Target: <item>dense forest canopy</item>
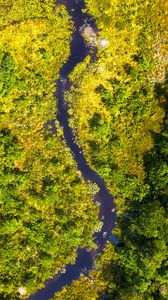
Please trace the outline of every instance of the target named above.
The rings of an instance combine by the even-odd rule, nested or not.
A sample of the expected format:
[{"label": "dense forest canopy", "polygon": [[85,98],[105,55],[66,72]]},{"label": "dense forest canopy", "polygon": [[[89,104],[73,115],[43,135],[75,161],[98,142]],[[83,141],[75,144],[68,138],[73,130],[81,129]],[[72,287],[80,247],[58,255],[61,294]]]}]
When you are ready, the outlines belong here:
[{"label": "dense forest canopy", "polygon": [[[70,123],[76,137],[76,141],[82,148],[89,164],[104,180],[108,188],[115,197],[117,224],[114,232],[119,242],[115,245],[109,240],[102,254],[97,257],[94,268],[87,277],[81,274],[80,278],[56,294],[53,299],[66,300],[99,300],[103,299],[126,300],[168,300],[168,221],[168,139],[167,68],[168,64],[166,27],[167,23],[168,2],[161,0],[86,0],[86,11],[96,20],[97,32],[92,31],[94,38],[93,46],[98,48],[96,59],[93,64],[89,55],[75,67],[69,77],[72,83],[70,90],[64,94],[69,107]],[[14,300],[19,298],[26,298],[44,285],[47,280],[55,275],[69,263],[74,263],[78,247],[90,249],[94,249],[93,232],[99,230],[101,225],[98,216],[98,207],[93,203],[94,194],[99,189],[89,182],[85,182],[70,151],[65,143],[62,129],[56,119],[57,111],[55,92],[60,69],[67,60],[70,53],[70,44],[74,25],[64,5],[57,5],[55,0],[0,0],[0,216],[1,220],[0,241],[0,299]],[[82,32],[87,44],[89,37]]]},{"label": "dense forest canopy", "polygon": [[[74,84],[66,98],[70,105],[71,125],[77,135],[76,140],[81,145],[90,164],[104,179],[115,198],[117,219],[117,226],[114,231],[120,242],[115,246],[109,242],[103,254],[97,259],[96,270],[91,271],[88,278],[82,276],[69,287],[65,287],[54,299],[96,299],[137,300],[163,300],[168,298],[168,266],[167,262],[168,248],[167,230],[168,200],[168,155],[167,82],[167,68],[168,64],[167,53],[167,13],[168,5],[166,1],[108,0],[100,1],[86,0],[87,10],[93,15],[96,20],[99,31],[96,42],[98,49],[97,60],[91,66],[89,57],[75,68],[70,77]],[[107,42],[102,46],[99,39],[103,39]]]},{"label": "dense forest canopy", "polygon": [[[0,241],[0,299],[16,299],[20,296],[24,299],[44,285],[47,279],[52,277],[67,264],[75,261],[77,247],[95,247],[92,238],[93,232],[99,228],[98,209],[93,200],[95,189],[91,184],[84,181],[69,150],[64,142],[62,130],[57,122],[53,121],[56,116],[56,99],[54,94],[56,89],[55,81],[58,77],[61,66],[65,63],[70,52],[70,42],[73,26],[69,16],[64,6],[56,6],[54,1],[0,1],[0,136],[0,216],[1,220]],[[51,132],[51,120],[54,133]]]}]

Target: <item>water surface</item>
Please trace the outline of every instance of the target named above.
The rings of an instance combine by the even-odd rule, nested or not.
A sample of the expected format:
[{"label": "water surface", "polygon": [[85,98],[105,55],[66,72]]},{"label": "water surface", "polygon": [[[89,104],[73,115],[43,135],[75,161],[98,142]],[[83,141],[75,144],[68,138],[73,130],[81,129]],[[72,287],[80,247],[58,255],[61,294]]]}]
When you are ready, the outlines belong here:
[{"label": "water surface", "polygon": [[[88,252],[86,249],[77,249],[77,259],[74,265],[67,265],[65,273],[56,275],[54,278],[47,281],[45,287],[29,297],[29,300],[48,300],[57,292],[61,290],[66,285],[70,285],[72,281],[79,278],[81,272],[87,276],[90,269],[94,267],[95,256],[102,252],[111,234],[112,229],[115,227],[115,222],[114,203],[112,195],[108,191],[103,179],[94,171],[89,166],[84,156],[82,149],[76,144],[74,135],[68,121],[69,119],[67,107],[64,101],[64,92],[70,88],[71,84],[68,79],[68,76],[77,64],[83,61],[87,55],[92,55],[92,62],[96,57],[96,49],[91,53],[91,49],[85,43],[80,32],[80,27],[87,23],[91,25],[96,31],[96,26],[93,18],[86,13],[82,13],[82,9],[86,7],[83,0],[63,0],[61,1],[57,1],[57,4],[65,4],[69,13],[71,16],[76,29],[73,34],[71,44],[71,53],[67,61],[61,69],[59,78],[57,82],[57,89],[56,96],[58,100],[57,110],[58,112],[57,118],[63,128],[65,140],[73,155],[77,163],[78,168],[81,172],[85,180],[89,180],[93,183],[96,183],[100,189],[96,195],[94,201],[98,201],[100,205],[99,219],[103,220],[103,225],[101,231],[94,234],[94,239],[99,249]],[[117,243],[116,239],[113,241]],[[65,80],[66,84],[62,81]]]}]

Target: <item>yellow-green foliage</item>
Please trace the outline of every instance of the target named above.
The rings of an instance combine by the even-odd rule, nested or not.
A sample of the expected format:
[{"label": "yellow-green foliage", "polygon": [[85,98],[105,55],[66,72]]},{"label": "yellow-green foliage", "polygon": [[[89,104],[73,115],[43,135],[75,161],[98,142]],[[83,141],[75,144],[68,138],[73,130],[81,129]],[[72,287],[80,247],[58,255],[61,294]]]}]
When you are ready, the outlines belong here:
[{"label": "yellow-green foliage", "polygon": [[69,17],[67,13],[65,13],[65,8],[61,5],[58,7],[56,7],[56,1],[52,0],[47,0],[43,1],[37,0],[0,0],[0,27],[3,27],[10,24],[15,24],[20,21],[24,21],[26,19],[44,18],[46,19],[55,20],[58,22],[62,21],[61,20],[60,16],[62,15],[63,19],[62,18],[63,23],[66,22]]},{"label": "yellow-green foliage", "polygon": [[[58,73],[61,66],[64,62],[69,53],[70,23],[64,19],[61,21],[62,18],[58,17],[58,22],[51,20],[44,19],[28,20],[15,25],[10,25],[0,32],[0,47],[1,51],[11,56],[15,65],[15,84],[12,89],[12,91],[5,91],[2,85],[3,93],[1,97],[2,111],[11,114],[11,118],[15,118],[14,110],[17,104],[19,110],[17,113],[17,123],[21,117],[21,119],[27,119],[24,125],[29,122],[32,116],[30,114],[30,106],[36,105],[37,114],[31,125],[39,130],[48,119],[48,112],[51,118],[54,117],[56,106],[54,105],[55,101],[53,95],[55,88],[54,80],[58,78]],[[60,55],[60,49],[63,49],[65,46],[64,56]],[[1,120],[5,122],[4,118],[7,119],[6,114]],[[27,118],[27,114],[29,114],[30,118]],[[24,134],[29,134],[26,130]],[[4,122],[2,126],[6,126]],[[45,115],[45,109],[47,113]]]},{"label": "yellow-green foliage", "polygon": [[90,279],[81,275],[79,280],[74,281],[70,286],[64,287],[61,291],[61,292],[56,293],[55,297],[51,299],[56,300],[80,300],[91,300],[102,299],[98,297],[102,294],[103,288],[103,287],[95,285],[93,279]]},{"label": "yellow-green foliage", "polygon": [[117,258],[116,254],[114,252],[114,247],[110,244],[108,244],[105,249],[103,253],[96,261],[96,270],[92,270],[89,274],[89,278],[83,275],[80,276],[79,280],[77,280],[73,281],[71,285],[69,286],[64,287],[60,292],[56,293],[54,298],[51,299],[54,300],[100,300],[102,299],[102,295],[105,291],[109,284],[114,288],[115,286],[110,281],[114,277],[111,273],[111,269],[113,264]]},{"label": "yellow-green foliage", "polygon": [[66,60],[70,52],[70,43],[72,24],[64,6],[56,7],[55,1],[21,1],[0,1],[0,16],[1,23],[0,40],[0,158],[0,217],[1,221],[0,236],[0,299],[18,299],[20,291],[24,293],[21,297],[26,297],[44,285],[45,281],[53,276],[67,264],[73,262],[76,256],[76,248],[81,247],[95,247],[92,240],[92,234],[99,227],[98,216],[98,209],[93,202],[92,187],[90,183],[85,183],[77,167],[71,154],[63,140],[62,132],[57,122],[52,121],[56,128],[56,135],[51,134],[50,129],[45,130],[45,123],[56,118],[56,101],[54,94],[56,87],[54,81],[58,78],[60,69]]},{"label": "yellow-green foliage", "polygon": [[[166,60],[165,37],[164,39],[163,28],[165,28],[165,17],[162,13],[167,4],[156,1],[149,2],[132,0],[128,1],[114,1],[86,1],[89,11],[96,19],[97,25],[100,30],[100,37],[105,39],[109,42],[104,49],[99,45],[98,54],[98,58],[94,64],[90,66],[87,61],[83,62],[82,73],[78,65],[71,75],[71,80],[78,84],[79,88],[72,88],[68,97],[71,104],[70,113],[72,127],[77,128],[78,138],[79,142],[85,150],[85,154],[94,169],[98,170],[105,179],[114,194],[117,195],[117,187],[113,179],[112,170],[117,167],[123,171],[127,176],[137,176],[142,183],[144,178],[143,155],[153,147],[153,143],[152,132],[159,132],[164,118],[164,113],[161,107],[162,100],[156,98],[155,91],[155,83],[163,79],[165,74]],[[164,60],[159,74],[159,60]],[[160,48],[160,57],[158,53],[158,47]]]},{"label": "yellow-green foliage", "polygon": [[89,65],[89,57],[74,69],[70,77],[75,84],[66,96],[70,104],[71,123],[77,136],[77,141],[84,149],[85,154],[90,164],[105,180],[115,198],[116,205],[117,225],[113,232],[119,240],[114,248],[110,245],[106,245],[104,253],[98,259],[95,270],[91,271],[88,279],[81,277],[79,281],[73,282],[71,286],[63,289],[58,295],[70,300],[77,295],[78,299],[85,300],[90,292],[90,284],[93,283],[93,299],[103,299],[103,293],[107,299],[124,300],[168,299],[167,233],[168,227],[167,223],[168,209],[167,203],[168,197],[168,145],[168,136],[167,75],[167,14],[168,2],[156,0],[151,1],[131,0],[104,0],[100,1],[86,0],[87,8],[96,20],[101,38],[105,38],[108,42],[104,49],[99,42],[98,57],[93,65]]}]

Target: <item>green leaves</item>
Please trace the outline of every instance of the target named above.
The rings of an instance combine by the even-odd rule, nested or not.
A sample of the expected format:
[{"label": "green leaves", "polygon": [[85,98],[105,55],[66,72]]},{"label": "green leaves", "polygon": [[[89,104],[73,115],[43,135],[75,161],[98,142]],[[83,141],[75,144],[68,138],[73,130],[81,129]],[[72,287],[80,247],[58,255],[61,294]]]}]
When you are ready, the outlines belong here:
[{"label": "green leaves", "polygon": [[0,217],[1,221],[0,236],[0,298],[5,299],[16,299],[22,296],[27,298],[31,294],[44,285],[45,281],[51,278],[67,264],[75,261],[77,248],[81,247],[96,248],[92,237],[94,231],[98,230],[100,226],[98,219],[98,209],[93,200],[95,188],[91,183],[85,183],[78,170],[71,153],[65,144],[59,124],[53,121],[52,126],[56,126],[56,134],[51,133],[51,128],[46,129],[45,124],[54,120],[56,115],[55,82],[59,75],[60,69],[68,57],[70,50],[70,41],[72,30],[72,23],[64,6],[56,6],[55,1],[43,1],[37,0],[33,1],[13,0],[9,10],[0,12],[0,23],[1,27],[0,36],[0,78],[1,82],[0,91],[0,175]]},{"label": "green leaves", "polygon": [[16,81],[16,76],[15,74],[16,66],[12,57],[9,53],[6,53],[2,51],[0,51],[0,96],[5,97],[8,95],[14,86]]},{"label": "green leaves", "polygon": [[[96,276],[100,277],[106,287],[106,298],[119,300],[132,299],[140,300],[167,299],[168,295],[168,281],[166,276],[167,266],[167,216],[168,212],[167,203],[168,196],[167,139],[167,84],[165,79],[167,65],[166,58],[167,45],[166,40],[166,19],[167,3],[163,1],[142,1],[126,0],[102,1],[86,0],[87,9],[96,19],[100,38],[108,39],[108,46],[104,49],[98,49],[97,61],[89,68],[83,64],[82,73],[77,68],[75,69],[74,85],[69,94],[68,99],[71,111],[71,123],[80,145],[84,148],[84,152],[91,166],[102,176],[115,198],[117,219],[117,227],[114,232],[120,242],[115,246],[115,251],[101,256],[102,260],[95,272]],[[73,299],[70,291],[76,291],[73,284],[71,287],[63,290],[59,295]],[[106,259],[110,259],[110,264],[106,265]],[[74,86],[78,79],[78,87]],[[100,299],[97,294],[95,299]],[[79,291],[81,288],[79,279]]]}]

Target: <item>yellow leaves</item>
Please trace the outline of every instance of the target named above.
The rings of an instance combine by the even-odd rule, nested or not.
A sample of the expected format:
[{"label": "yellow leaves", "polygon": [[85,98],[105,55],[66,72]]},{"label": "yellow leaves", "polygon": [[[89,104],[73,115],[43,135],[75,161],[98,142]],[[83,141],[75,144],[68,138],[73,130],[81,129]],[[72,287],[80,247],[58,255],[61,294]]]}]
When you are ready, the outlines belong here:
[{"label": "yellow leaves", "polygon": [[[47,32],[47,23],[49,23],[45,20],[40,20],[33,21],[29,20],[25,22],[23,22],[20,24],[10,26],[0,32],[0,47],[3,48],[5,47],[5,50],[11,52],[14,58],[17,65],[18,66],[23,65],[22,68],[25,67],[25,64],[27,60],[31,58],[34,59],[37,64],[37,57],[35,54],[36,47],[37,47],[35,43],[32,43],[33,39],[37,38],[38,33],[39,34],[46,34]],[[6,38],[8,42],[6,46]]]},{"label": "yellow leaves", "polygon": [[[74,261],[77,247],[96,247],[92,240],[93,231],[98,228],[98,209],[92,200],[94,196],[91,192],[90,183],[86,183],[79,172],[71,153],[63,139],[62,130],[57,121],[55,134],[50,133],[52,128],[44,129],[55,116],[56,108],[56,100],[54,94],[55,89],[54,79],[58,78],[60,69],[69,56],[72,24],[64,7],[53,10],[56,1],[20,0],[14,1],[12,8],[3,25],[13,22],[13,24],[0,31],[0,50],[5,53],[7,52],[12,59],[7,61],[7,71],[11,69],[11,62],[13,58],[15,75],[11,89],[5,88],[10,91],[0,98],[2,106],[2,116],[0,124],[4,143],[8,147],[7,156],[8,160],[4,160],[7,167],[3,175],[2,181],[5,187],[5,201],[10,211],[11,218],[23,221],[23,226],[18,235],[5,240],[10,242],[7,246],[11,252],[11,265],[3,268],[5,276],[11,276],[12,281],[1,291],[10,298],[15,297],[17,288],[23,274],[20,268],[16,275],[14,264],[19,252],[21,258],[17,266],[24,270],[26,280],[25,285],[28,290],[28,294],[32,293],[42,285],[48,278],[52,276],[65,265]],[[34,19],[41,11],[34,12],[35,8],[43,6],[45,19]],[[42,276],[34,276],[34,280],[29,280],[27,274],[40,274],[41,267],[44,271]],[[32,20],[24,20],[26,16],[31,16]],[[32,259],[36,263],[36,267],[32,267]],[[10,71],[6,74],[11,78]],[[6,186],[9,182],[9,192]],[[29,249],[25,247],[25,240]],[[11,285],[14,290],[10,291]],[[30,7],[30,13],[27,12]],[[20,24],[14,21],[18,20]],[[7,245],[2,243],[4,247]]]},{"label": "yellow leaves", "polygon": [[[0,49],[5,52],[10,53],[16,65],[16,83],[8,96],[0,100],[3,104],[2,111],[6,113],[3,116],[3,124],[7,123],[23,143],[25,139],[26,149],[30,149],[35,142],[38,132],[41,130],[48,118],[54,118],[56,108],[54,95],[55,89],[54,78],[58,77],[59,70],[69,53],[70,25],[68,18],[64,20],[58,15],[56,10],[56,14],[58,19],[54,21],[46,19],[27,20],[7,27],[0,31]],[[59,48],[63,49],[65,46],[64,58],[59,50]],[[28,142],[29,138],[34,133],[34,141]],[[62,14],[66,15],[65,9],[62,6]],[[65,38],[59,39],[62,34],[63,30],[64,32]],[[5,118],[10,120],[10,125],[8,120],[5,122]],[[56,43],[58,47],[54,47]]]},{"label": "yellow leaves", "polygon": [[98,282],[95,284],[94,280],[91,278],[86,277],[82,275],[81,275],[79,280],[73,281],[72,285],[68,287],[68,286],[63,288],[59,293],[57,293],[53,299],[65,300],[72,299],[76,300],[80,299],[87,300],[94,300],[98,299],[99,295],[103,292],[103,288],[105,288],[103,282]]},{"label": "yellow leaves", "polygon": [[77,64],[77,65],[69,76],[70,80],[73,81],[78,84],[79,80],[80,82],[81,77],[85,72],[86,74],[86,69],[87,71],[88,67],[90,67],[90,56],[88,55],[82,62]]},{"label": "yellow leaves", "polygon": [[[154,97],[152,87],[145,76],[141,76],[153,58],[153,52],[149,52],[145,62],[141,63],[135,59],[142,52],[145,57],[146,53],[143,48],[147,43],[150,50],[151,43],[154,39],[153,32],[157,26],[152,28],[157,9],[155,3],[139,2],[135,0],[125,1],[100,1],[96,2],[87,0],[86,3],[90,11],[96,18],[97,24],[100,31],[100,37],[108,40],[109,44],[107,48],[98,50],[98,57],[95,63],[89,68],[89,59],[73,72],[71,79],[80,85],[73,95],[69,95],[69,101],[71,104],[71,123],[77,132],[80,143],[84,148],[86,155],[91,163],[94,153],[90,154],[91,150],[87,142],[94,141],[95,137],[92,131],[89,121],[96,112],[108,122],[111,132],[117,132],[118,137],[121,149],[111,142],[112,154],[113,154],[120,169],[127,170],[128,174],[133,174],[143,178],[144,174],[143,168],[142,157],[146,152],[152,149],[154,143],[150,131],[159,132],[164,117],[163,110],[159,107],[159,103]],[[115,95],[113,100],[113,87],[110,82],[114,79],[119,82],[116,86],[123,82],[126,88],[120,96],[120,105],[113,104],[114,99],[118,100],[118,94]],[[101,85],[111,94],[112,102],[108,99],[110,108],[105,106],[102,101],[101,96],[97,89]],[[101,130],[96,140],[99,146],[103,141],[103,147],[110,142],[108,137],[100,138]],[[141,91],[138,96],[133,96],[133,91],[139,90],[144,85],[147,90],[147,98]],[[143,46],[140,44],[142,31],[144,30],[146,39]],[[152,17],[146,18],[148,14],[147,10],[149,5],[152,10]],[[124,69],[127,64],[130,66],[130,74]],[[150,69],[145,72],[150,79]],[[136,104],[131,106],[130,101]],[[161,54],[160,61],[164,57]],[[140,100],[139,105],[135,102]],[[128,106],[124,104],[128,101]],[[120,89],[123,89],[122,83]]]},{"label": "yellow leaves", "polygon": [[12,110],[14,106],[13,104],[13,100],[10,96],[9,99],[4,99],[0,97],[1,111],[1,112],[8,113]]}]

